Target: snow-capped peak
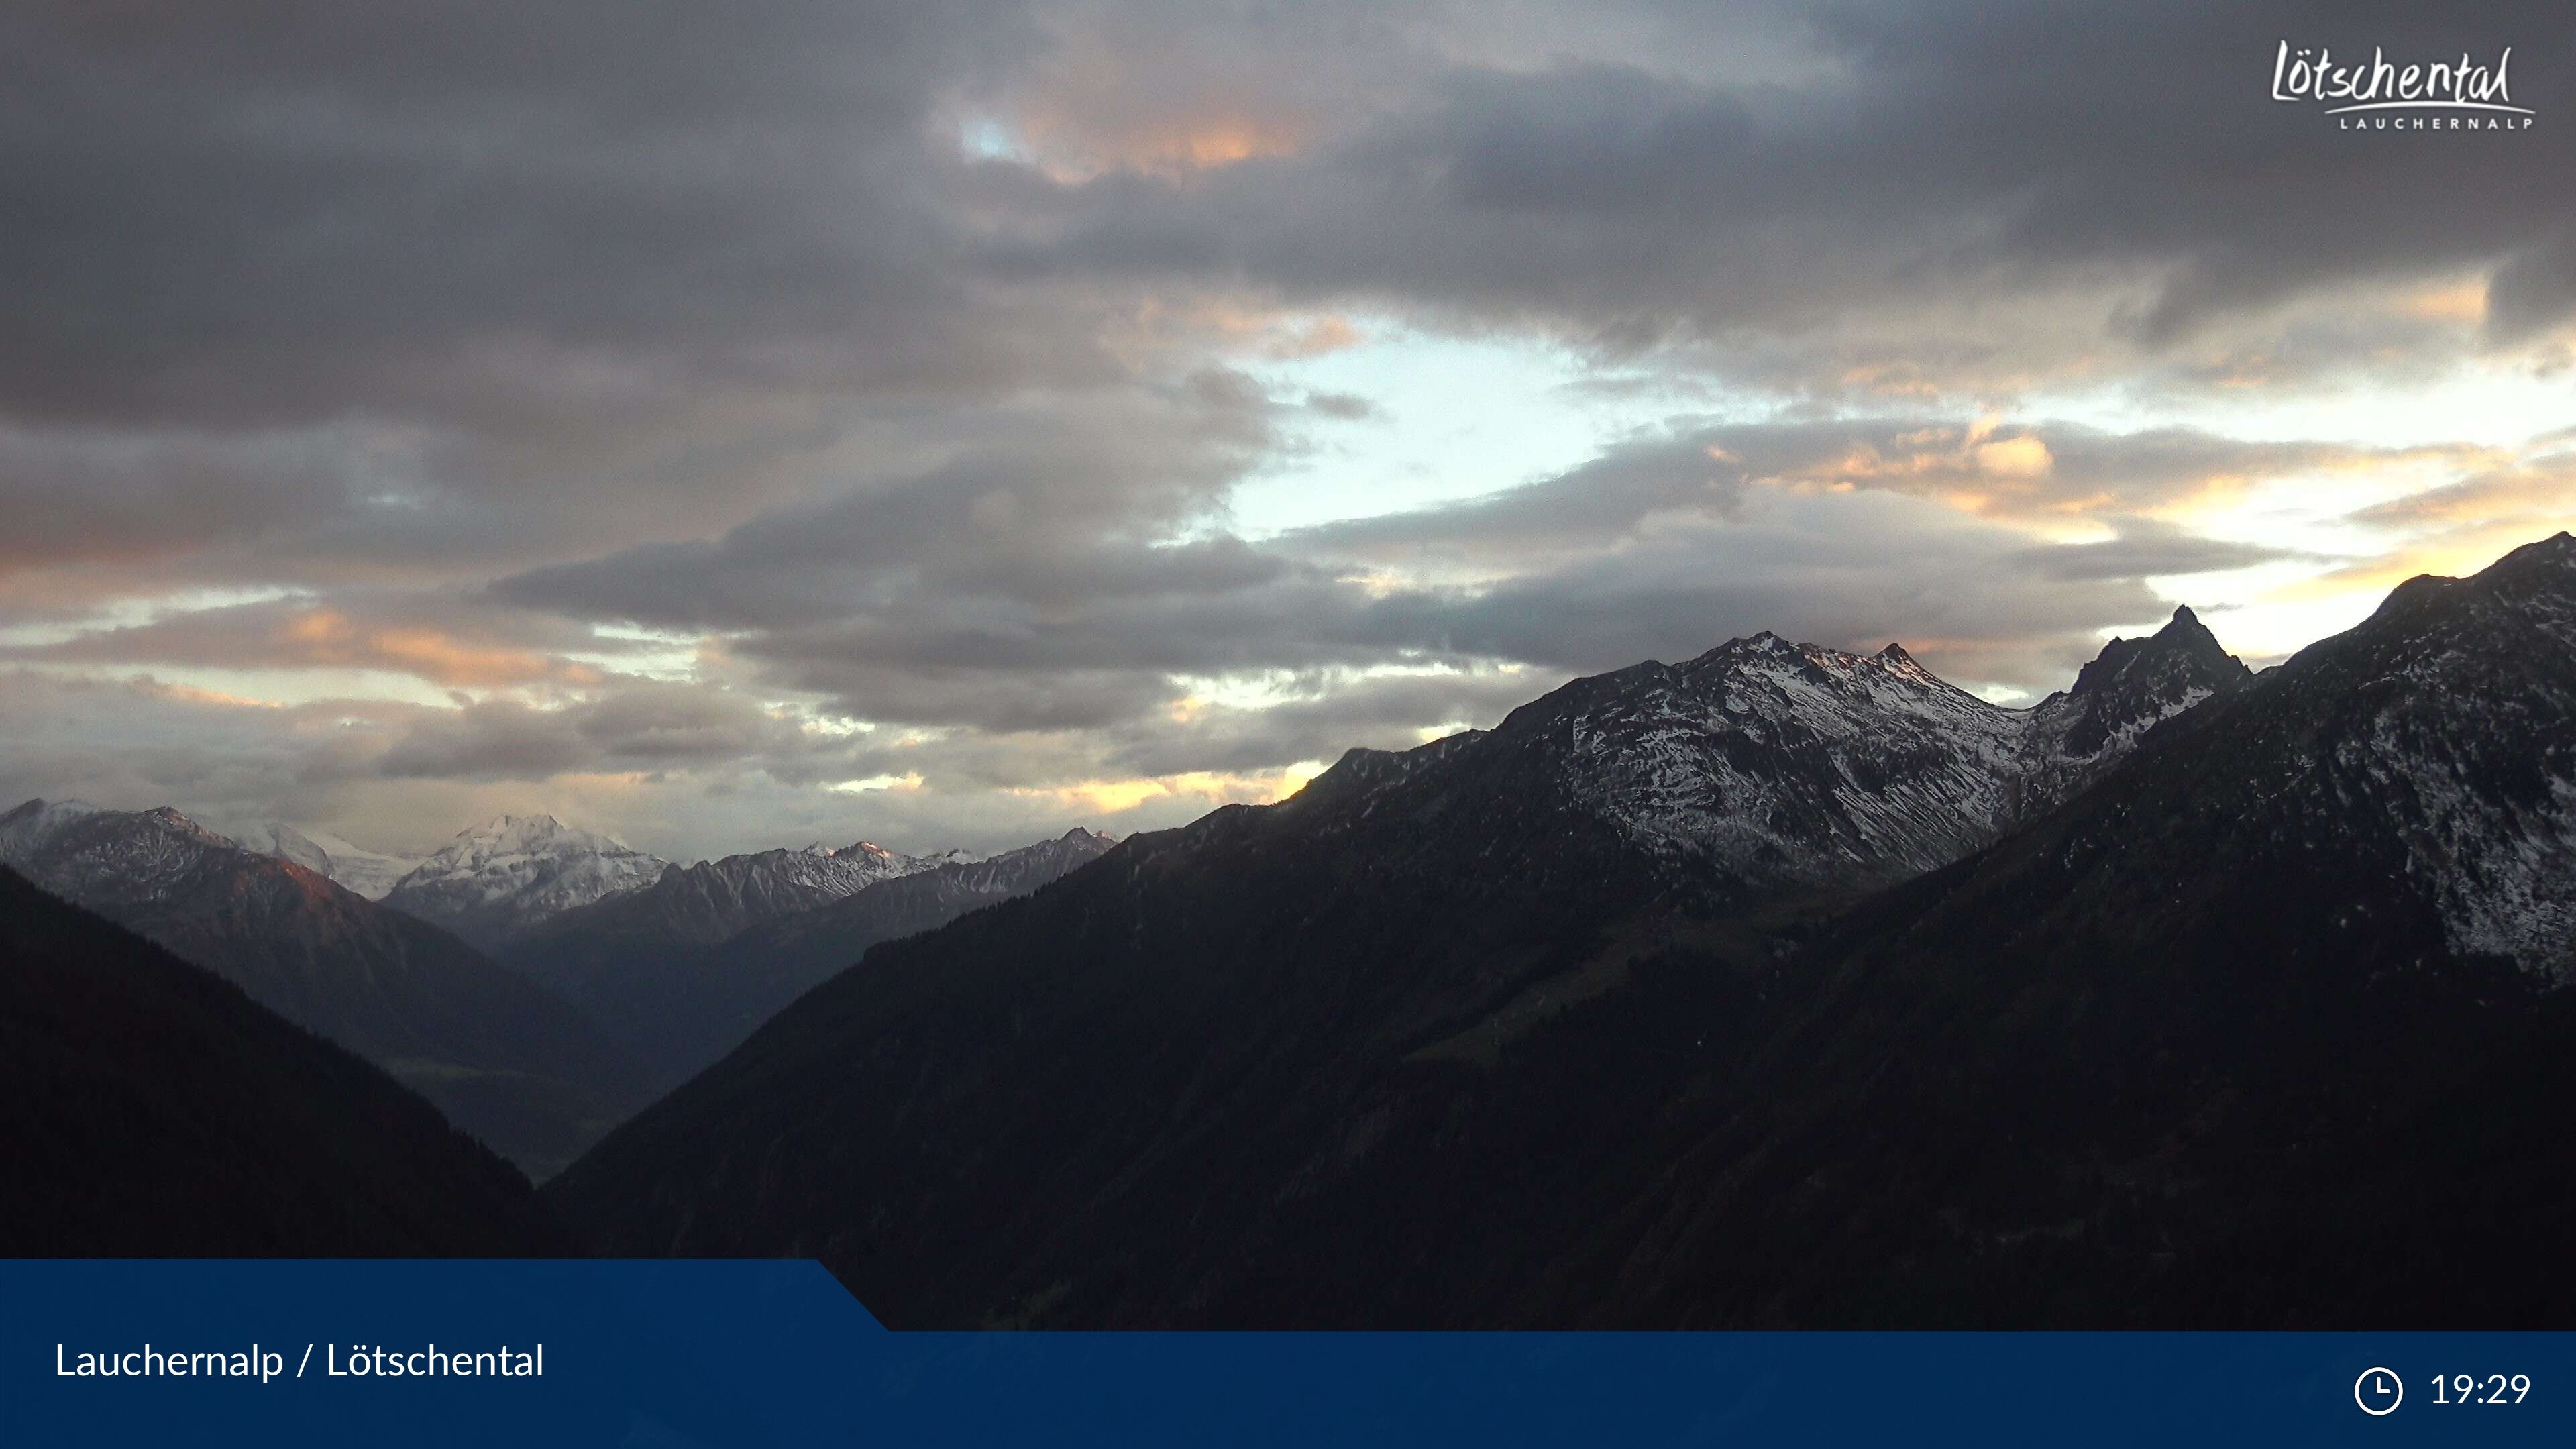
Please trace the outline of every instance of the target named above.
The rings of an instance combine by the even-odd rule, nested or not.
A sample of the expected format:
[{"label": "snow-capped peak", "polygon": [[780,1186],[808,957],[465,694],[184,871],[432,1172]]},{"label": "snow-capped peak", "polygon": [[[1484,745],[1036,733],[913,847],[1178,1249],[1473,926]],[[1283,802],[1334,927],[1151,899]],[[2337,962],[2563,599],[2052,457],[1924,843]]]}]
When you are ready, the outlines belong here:
[{"label": "snow-capped peak", "polygon": [[102,813],[101,807],[78,799],[49,801],[40,798],[29,800],[0,816],[0,862],[24,858],[67,824],[84,817]]},{"label": "snow-capped peak", "polygon": [[1436,811],[1457,771],[1490,792],[1496,769],[1509,770],[1516,791],[1599,821],[1653,855],[1754,891],[1821,882],[1897,878],[1950,862],[2063,799],[2126,754],[2152,725],[2251,677],[2186,613],[2151,639],[2113,642],[2086,670],[2082,685],[2025,711],[1988,703],[1931,672],[1895,642],[1870,655],[1790,641],[1768,630],[1732,640],[1681,664],[1651,662],[1573,682],[1515,712],[1490,734],[1386,758],[1353,756],[1318,780],[1318,800],[1338,798],[1359,811],[1404,810],[1392,795],[1416,790]]},{"label": "snow-capped peak", "polygon": [[[36,799],[0,816],[0,859],[50,891],[94,909],[167,905],[168,901],[211,880],[231,881],[235,865],[257,855],[168,805],[139,811],[108,810],[79,801],[47,802]],[[299,892],[305,888],[288,875],[288,891]]]},{"label": "snow-capped peak", "polygon": [[503,814],[480,826],[459,832],[455,842],[488,850],[535,850],[557,845],[567,848],[635,853],[623,840],[611,834],[568,827],[551,814],[519,815]]},{"label": "snow-capped peak", "polygon": [[492,943],[516,935],[553,915],[652,884],[670,867],[667,861],[635,850],[612,835],[566,826],[551,815],[504,815],[462,833],[403,877],[386,897],[387,903],[481,942]]}]

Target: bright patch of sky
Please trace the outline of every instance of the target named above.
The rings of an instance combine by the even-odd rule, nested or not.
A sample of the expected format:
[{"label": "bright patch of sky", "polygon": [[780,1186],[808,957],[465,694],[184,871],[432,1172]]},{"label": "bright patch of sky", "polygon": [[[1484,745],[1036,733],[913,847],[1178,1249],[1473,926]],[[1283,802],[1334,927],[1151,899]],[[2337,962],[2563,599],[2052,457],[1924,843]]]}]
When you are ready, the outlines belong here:
[{"label": "bright patch of sky", "polygon": [[1319,356],[1270,363],[1249,369],[1275,398],[1291,403],[1317,396],[1356,396],[1370,404],[1367,416],[1345,420],[1317,412],[1306,431],[1311,447],[1285,455],[1236,487],[1232,501],[1235,529],[1253,539],[1331,521],[1422,509],[1542,480],[1586,463],[1623,438],[1681,415],[1751,419],[1770,411],[1767,404],[1684,378],[1602,369],[1568,348],[1532,338],[1444,338],[1384,319],[1356,318],[1363,342]]},{"label": "bright patch of sky", "polygon": [[[1359,419],[1315,413],[1304,450],[1290,450],[1234,490],[1232,526],[1251,539],[1336,520],[1429,508],[1543,480],[1584,464],[1623,440],[1683,418],[1746,422],[1772,414],[1778,400],[1676,375],[1607,369],[1571,349],[1527,337],[1434,335],[1384,318],[1355,318],[1364,341],[1320,356],[1271,362],[1251,369],[1276,400],[1291,403],[1318,396],[1356,396],[1370,405]],[[2576,369],[2543,375],[2525,361],[2468,363],[2444,378],[2407,384],[2351,382],[2331,388],[2149,396],[2123,384],[2031,393],[2003,412],[2005,420],[2060,420],[2117,432],[2179,427],[2252,440],[2310,440],[2389,448],[2464,442],[2512,450],[2576,418]],[[2346,521],[2356,511],[2457,479],[2445,460],[2429,458],[2354,471],[2283,477],[2188,505],[2173,520],[2204,535],[2292,550],[2303,556],[2236,571],[2150,580],[2161,596],[2203,610],[2231,647],[2253,658],[2273,658],[2357,623],[2375,607],[2385,585],[2361,581],[2348,591],[2306,587],[2341,562],[2389,548],[2393,536]],[[1233,686],[1194,690],[1203,698],[1257,708],[1266,689]]]},{"label": "bright patch of sky", "polygon": [[28,667],[67,677],[147,678],[159,684],[197,690],[242,704],[287,708],[332,701],[386,701],[437,708],[453,708],[458,692],[475,699],[487,691],[456,691],[409,674],[386,670],[346,668],[258,668],[182,666],[169,664],[123,665],[52,664],[39,662]]},{"label": "bright patch of sky", "polygon": [[2212,391],[2181,396],[2142,396],[2117,390],[2034,395],[2025,411],[2030,416],[2056,417],[2124,431],[2160,427],[2188,427],[2236,437],[2265,440],[2311,439],[2390,447],[2439,442],[2468,442],[2509,448],[2566,425],[2576,414],[2576,368],[2542,375],[2526,364],[2482,363],[2465,366],[2443,378],[2407,383],[2359,381],[2315,392],[2252,390],[2238,397]]},{"label": "bright patch of sky", "polygon": [[194,589],[163,596],[122,598],[108,601],[88,614],[0,628],[0,648],[40,648],[98,631],[142,626],[158,619],[204,610],[249,605],[296,597],[309,597],[312,591],[280,586]]}]

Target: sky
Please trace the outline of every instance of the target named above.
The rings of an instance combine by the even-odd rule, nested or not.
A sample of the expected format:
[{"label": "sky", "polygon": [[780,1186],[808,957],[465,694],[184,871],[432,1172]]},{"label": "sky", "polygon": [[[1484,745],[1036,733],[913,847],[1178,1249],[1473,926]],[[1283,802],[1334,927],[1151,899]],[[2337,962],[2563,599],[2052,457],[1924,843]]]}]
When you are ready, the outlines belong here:
[{"label": "sky", "polygon": [[[0,25],[0,795],[178,807],[218,825],[280,818],[408,852],[498,813],[552,813],[682,861],[819,839],[995,849],[1083,825],[1124,835],[1288,793],[1351,746],[1401,748],[1500,717],[1572,676],[1699,652],[1757,630],[1859,650],[1890,642],[1999,704],[2040,699],[2115,634],[2149,631],[2182,602],[2258,666],[2362,619],[2404,577],[2468,571],[2576,520],[2576,11],[2565,6],[1483,3],[373,3],[21,0]],[[2271,96],[2281,48],[2504,68],[2510,111],[2361,112]]]}]

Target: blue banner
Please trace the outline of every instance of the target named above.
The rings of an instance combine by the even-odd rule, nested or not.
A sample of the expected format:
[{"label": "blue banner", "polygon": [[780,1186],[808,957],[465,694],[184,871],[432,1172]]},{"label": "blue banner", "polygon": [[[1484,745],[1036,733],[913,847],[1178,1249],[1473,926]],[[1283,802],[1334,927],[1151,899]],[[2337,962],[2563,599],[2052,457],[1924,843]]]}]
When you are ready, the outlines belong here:
[{"label": "blue banner", "polygon": [[0,1439],[21,1444],[721,1445],[1178,1444],[1280,1445],[2181,1444],[2564,1444],[2576,1439],[2576,1335],[2484,1333],[2084,1334],[1164,1334],[887,1333],[818,1266],[801,1262],[18,1262],[0,1264]]}]

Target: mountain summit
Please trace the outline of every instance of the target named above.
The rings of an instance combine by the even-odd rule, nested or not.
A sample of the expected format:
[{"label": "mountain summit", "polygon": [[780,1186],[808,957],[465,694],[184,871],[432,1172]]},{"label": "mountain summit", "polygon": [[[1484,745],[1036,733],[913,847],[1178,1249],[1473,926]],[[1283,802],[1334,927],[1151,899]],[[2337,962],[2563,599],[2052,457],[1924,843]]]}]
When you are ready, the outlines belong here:
[{"label": "mountain summit", "polygon": [[[615,1254],[816,1252],[891,1323],[1290,1324],[1535,1321],[1501,1306],[1603,1200],[1585,1178],[1662,1109],[1675,1074],[1783,1009],[1759,982],[1860,894],[1963,857],[2063,803],[2065,791],[2154,743],[2176,714],[2252,687],[2240,666],[2206,659],[2194,626],[2113,648],[2093,683],[2024,711],[1997,707],[1939,679],[1899,647],[1866,656],[1756,633],[1679,664],[1650,663],[1570,683],[1483,730],[1396,753],[1355,751],[1276,806],[1228,806],[1185,828],[1134,837],[1050,887],[876,950],[790,1005],[740,1049],[619,1130],[549,1190],[599,1250]],[[1522,1072],[1530,1051],[1553,1053],[1561,1018],[1642,1012],[1641,1037],[1600,1054]],[[895,881],[770,929],[806,926],[935,877]],[[1680,950],[1715,956],[1672,984],[1659,962]],[[1380,1252],[1364,1222],[1416,1222]],[[1609,1273],[1592,1303],[1622,1301]]]},{"label": "mountain summit", "polygon": [[387,905],[443,927],[485,948],[500,945],[560,913],[653,884],[670,863],[633,849],[614,837],[566,826],[550,815],[504,815],[460,835],[402,878],[384,898]]},{"label": "mountain summit", "polygon": [[1576,681],[1484,732],[1397,755],[1355,752],[1291,800],[1133,839],[1049,889],[875,951],[598,1146],[548,1190],[595,1249],[612,1254],[816,1254],[889,1324],[1118,1326],[2483,1327],[2576,1322],[2562,1220],[2576,1149],[2550,1116],[2576,1089],[2576,544],[2558,537],[2468,579],[2411,581],[2365,624],[2252,677],[2186,612],[2148,639],[2115,641],[2063,695],[2002,711],[1942,684],[1896,649],[1861,657],[1754,635],[1694,660]]},{"label": "mountain summit", "polygon": [[936,928],[972,910],[1039,889],[1111,849],[1112,839],[1077,827],[1058,839],[981,858],[954,851],[926,857],[903,856],[863,842],[826,855],[778,850],[668,871],[654,886],[559,916],[516,942],[503,959],[569,998],[621,1037],[665,1085],[675,1085],[729,1050],[795,997],[851,966],[880,942]]},{"label": "mountain summit", "polygon": [[[1574,682],[1512,713],[1496,730],[1421,747],[1391,766],[1358,754],[1309,787],[1319,802],[1343,797],[1356,770],[1378,780],[1367,814],[1373,822],[1418,806],[1422,825],[1451,818],[1474,830],[1528,830],[1532,852],[1548,837],[1611,836],[1614,852],[1644,851],[1665,879],[1737,903],[1792,889],[1897,880],[1953,860],[2051,807],[2130,752],[2152,727],[2204,700],[2242,688],[2252,676],[2185,609],[2152,638],[2112,641],[2069,689],[2023,711],[1995,706],[1937,677],[1896,644],[1864,656],[1757,632],[1678,665],[1650,663]],[[1469,824],[1451,805],[1455,791],[1518,802]],[[1503,845],[1497,838],[1478,845],[1488,856]]]},{"label": "mountain summit", "polygon": [[2151,637],[2112,639],[2066,691],[2052,695],[2029,712],[2024,752],[2028,795],[2022,815],[2040,813],[2120,761],[2147,731],[2208,699],[2237,692],[2253,679],[2252,671],[2230,654],[2187,606],[2177,608],[2168,624]]}]

